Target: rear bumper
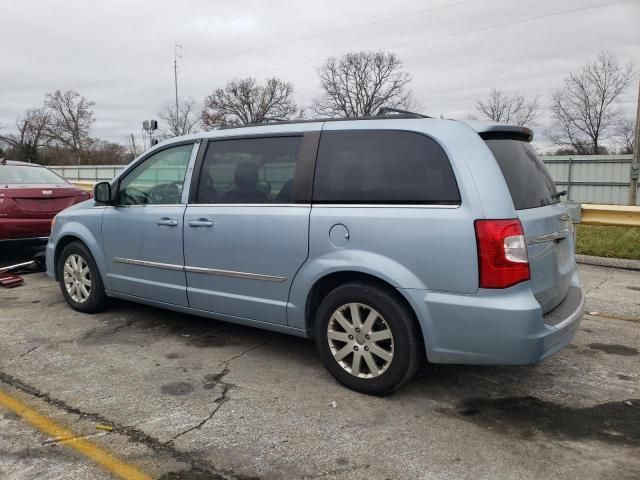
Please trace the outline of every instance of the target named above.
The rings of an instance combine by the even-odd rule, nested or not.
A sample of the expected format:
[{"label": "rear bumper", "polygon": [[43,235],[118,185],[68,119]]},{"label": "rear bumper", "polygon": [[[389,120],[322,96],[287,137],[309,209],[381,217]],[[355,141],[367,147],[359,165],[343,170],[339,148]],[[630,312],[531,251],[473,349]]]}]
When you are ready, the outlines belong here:
[{"label": "rear bumper", "polygon": [[11,240],[21,240],[48,237],[50,232],[52,217],[47,218],[28,219],[4,218],[0,218],[0,241]]},{"label": "rear bumper", "polygon": [[441,363],[500,365],[522,365],[536,363],[557,352],[569,344],[574,337],[583,315],[584,299],[576,272],[573,276],[570,290],[562,303],[546,315],[542,315],[541,309],[526,282],[504,290],[480,290],[476,295],[465,295],[419,290],[402,290],[418,311],[425,340],[427,356],[430,362]]}]

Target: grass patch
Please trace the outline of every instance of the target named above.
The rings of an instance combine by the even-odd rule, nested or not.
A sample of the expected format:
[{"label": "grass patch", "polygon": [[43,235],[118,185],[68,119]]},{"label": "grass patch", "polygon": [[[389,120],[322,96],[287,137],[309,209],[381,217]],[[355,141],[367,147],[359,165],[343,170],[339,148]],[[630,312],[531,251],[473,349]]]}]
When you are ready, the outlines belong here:
[{"label": "grass patch", "polygon": [[640,259],[640,227],[599,226],[595,225],[577,225],[577,236],[576,253],[580,254],[629,259]]}]

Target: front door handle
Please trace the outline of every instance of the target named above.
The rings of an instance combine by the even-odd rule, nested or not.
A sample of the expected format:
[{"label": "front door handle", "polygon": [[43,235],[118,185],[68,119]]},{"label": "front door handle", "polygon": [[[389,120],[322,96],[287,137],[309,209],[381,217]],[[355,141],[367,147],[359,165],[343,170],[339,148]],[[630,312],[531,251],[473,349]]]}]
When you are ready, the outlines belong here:
[{"label": "front door handle", "polygon": [[162,218],[156,221],[157,225],[164,226],[176,226],[178,225],[178,221],[165,217]]},{"label": "front door handle", "polygon": [[213,221],[211,221],[205,218],[200,218],[196,220],[190,220],[188,223],[189,226],[194,228],[203,227],[209,228],[213,226]]}]

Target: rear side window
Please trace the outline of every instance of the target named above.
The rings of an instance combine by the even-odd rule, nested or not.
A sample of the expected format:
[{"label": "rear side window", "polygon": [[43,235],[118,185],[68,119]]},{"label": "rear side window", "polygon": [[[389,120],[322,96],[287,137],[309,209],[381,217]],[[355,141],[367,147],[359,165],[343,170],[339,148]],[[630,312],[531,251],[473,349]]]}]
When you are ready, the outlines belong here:
[{"label": "rear side window", "polygon": [[323,132],[320,141],[313,193],[313,202],[320,203],[410,204],[460,204],[460,196],[452,169],[444,150],[433,140],[418,133],[399,131],[369,130]]},{"label": "rear side window", "polygon": [[557,197],[555,184],[544,164],[530,144],[525,141],[510,139],[487,139],[486,142],[496,159],[506,181],[516,210],[520,210],[539,207],[560,202]]},{"label": "rear side window", "polygon": [[248,204],[293,203],[294,181],[303,138],[301,135],[291,137],[278,137],[218,140],[209,143],[200,175],[196,203],[225,203]]}]

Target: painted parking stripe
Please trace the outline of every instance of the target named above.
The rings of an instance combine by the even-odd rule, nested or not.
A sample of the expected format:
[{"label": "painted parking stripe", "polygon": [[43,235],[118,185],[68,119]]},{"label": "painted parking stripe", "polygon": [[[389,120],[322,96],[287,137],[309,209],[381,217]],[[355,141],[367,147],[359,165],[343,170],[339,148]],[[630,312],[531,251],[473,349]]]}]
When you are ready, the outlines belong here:
[{"label": "painted parking stripe", "polygon": [[73,441],[66,441],[59,444],[73,449],[85,456],[120,478],[130,480],[150,480],[151,477],[137,468],[121,461],[102,448],[83,437],[78,435],[58,424],[53,420],[35,411],[16,398],[0,390],[0,406],[14,412],[40,431],[53,438],[73,439]]}]

